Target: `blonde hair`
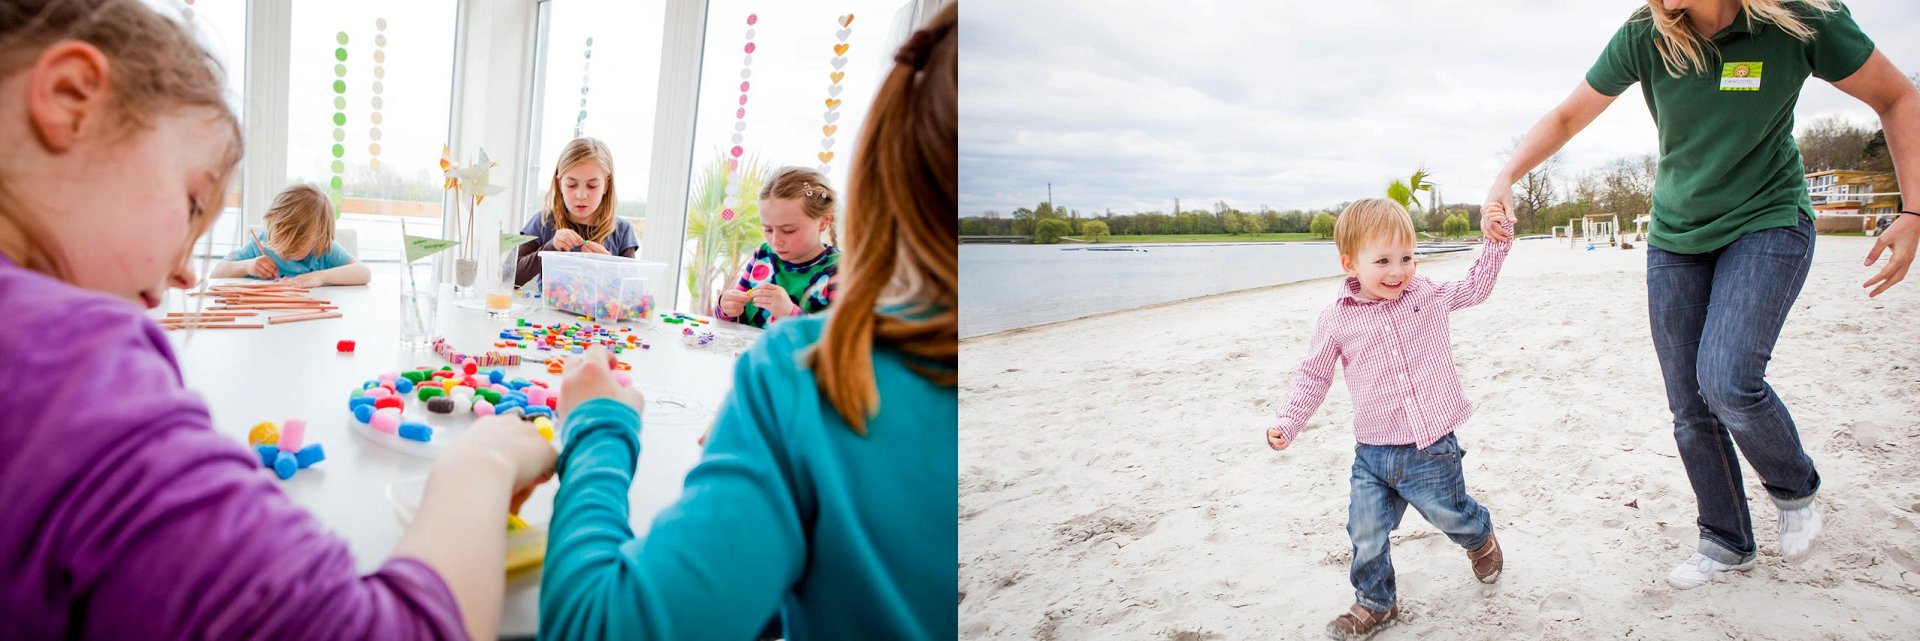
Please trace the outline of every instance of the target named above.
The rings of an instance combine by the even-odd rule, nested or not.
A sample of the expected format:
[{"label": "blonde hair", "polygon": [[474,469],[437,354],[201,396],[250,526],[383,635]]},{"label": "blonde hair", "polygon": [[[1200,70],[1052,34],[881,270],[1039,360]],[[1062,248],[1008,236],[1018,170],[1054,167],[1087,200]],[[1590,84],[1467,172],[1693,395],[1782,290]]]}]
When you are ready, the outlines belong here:
[{"label": "blonde hair", "polygon": [[298,184],[287,188],[278,194],[268,211],[264,215],[268,237],[267,243],[276,251],[283,254],[296,253],[303,248],[309,250],[308,256],[323,254],[329,250],[335,238],[335,227],[329,197],[318,187],[307,184]]},{"label": "blonde hair", "polygon": [[[815,170],[796,166],[778,168],[761,190],[760,197],[763,202],[772,199],[798,199],[806,215],[813,220],[820,220],[834,214],[836,210],[837,195],[822,174]],[[826,233],[830,244],[839,245],[833,226],[829,225]]]},{"label": "blonde hair", "polygon": [[[616,203],[613,161],[609,147],[597,139],[584,137],[572,140],[563,148],[557,161],[551,182],[549,210],[555,232],[565,229],[576,231],[585,241],[602,242],[618,227],[614,215]],[[594,210],[592,221],[584,226],[573,223],[569,219],[560,181],[566,171],[583,162],[596,162],[605,176],[605,189],[599,206]]]},{"label": "blonde hair", "polygon": [[1395,201],[1384,198],[1371,198],[1353,202],[1340,213],[1335,224],[1334,237],[1337,250],[1342,256],[1355,257],[1366,242],[1383,237],[1391,241],[1402,242],[1410,245],[1416,243],[1416,234],[1412,218],[1405,208]]},{"label": "blonde hair", "polygon": [[[137,0],[10,0],[0,3],[0,77],[6,77],[33,65],[45,49],[61,41],[76,40],[98,49],[109,62],[110,103],[106,114],[125,136],[132,136],[150,125],[152,116],[194,106],[214,110],[232,132],[216,181],[221,187],[214,201],[201,204],[198,218],[189,222],[190,235],[182,240],[183,250],[218,218],[226,191],[243,151],[239,123],[224,98],[221,65],[185,28]],[[48,232],[26,212],[0,175],[0,250],[22,266],[65,281],[70,278],[67,260],[50,244]]]},{"label": "blonde hair", "polygon": [[[1634,19],[1648,19],[1654,27],[1656,47],[1670,76],[1678,78],[1696,72],[1711,72],[1705,50],[1712,49],[1716,58],[1719,52],[1709,37],[1695,33],[1687,22],[1684,10],[1671,11],[1666,9],[1662,0],[1648,0],[1646,13]],[[1834,12],[1838,7],[1834,0],[1739,0],[1750,28],[1756,22],[1775,25],[1801,42],[1810,42],[1817,33],[1790,5],[1800,4],[1820,13]]]},{"label": "blonde hair", "polygon": [[[856,433],[866,434],[866,422],[880,410],[871,354],[879,346],[901,354],[910,370],[941,387],[957,386],[957,159],[957,8],[950,1],[900,48],[872,103],[850,171],[844,261],[839,272],[841,283],[821,340],[808,352],[807,360],[827,401]],[[888,304],[905,303],[901,310],[880,315],[883,294]]]}]

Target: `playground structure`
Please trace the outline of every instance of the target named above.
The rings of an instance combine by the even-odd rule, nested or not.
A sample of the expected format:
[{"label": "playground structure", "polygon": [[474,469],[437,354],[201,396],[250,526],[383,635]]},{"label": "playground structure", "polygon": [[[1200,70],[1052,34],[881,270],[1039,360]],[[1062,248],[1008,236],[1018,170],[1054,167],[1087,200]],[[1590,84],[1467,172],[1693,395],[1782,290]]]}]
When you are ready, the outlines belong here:
[{"label": "playground structure", "polygon": [[1579,218],[1569,218],[1569,225],[1552,227],[1553,238],[1557,240],[1564,233],[1568,239],[1570,248],[1577,248],[1583,238],[1590,247],[1604,243],[1609,246],[1617,246],[1619,242],[1619,224],[1618,215],[1613,213],[1587,215]]}]

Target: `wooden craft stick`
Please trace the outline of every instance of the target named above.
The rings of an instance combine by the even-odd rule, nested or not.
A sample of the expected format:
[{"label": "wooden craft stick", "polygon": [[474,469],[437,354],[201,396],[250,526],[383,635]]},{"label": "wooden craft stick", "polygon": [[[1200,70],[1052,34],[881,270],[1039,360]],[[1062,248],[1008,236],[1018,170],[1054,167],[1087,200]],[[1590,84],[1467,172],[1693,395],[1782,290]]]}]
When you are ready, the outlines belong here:
[{"label": "wooden craft stick", "polygon": [[269,323],[274,324],[336,318],[342,317],[342,314],[337,312],[325,312],[323,313],[301,314],[273,317],[269,319]]}]

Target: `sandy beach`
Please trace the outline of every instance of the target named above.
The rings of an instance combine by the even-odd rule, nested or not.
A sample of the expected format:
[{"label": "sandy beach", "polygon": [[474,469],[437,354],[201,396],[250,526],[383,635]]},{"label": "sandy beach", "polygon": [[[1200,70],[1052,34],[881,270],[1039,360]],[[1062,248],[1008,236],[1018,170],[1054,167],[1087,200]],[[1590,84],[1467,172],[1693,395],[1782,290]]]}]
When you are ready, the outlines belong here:
[{"label": "sandy beach", "polygon": [[[1671,422],[1647,327],[1644,247],[1585,251],[1547,240],[1520,241],[1487,303],[1453,314],[1453,342],[1462,384],[1478,411],[1459,431],[1468,490],[1489,508],[1506,554],[1506,571],[1496,586],[1475,583],[1463,552],[1411,509],[1392,539],[1402,620],[1375,639],[1920,639],[1920,270],[1876,300],[1858,286],[1875,270],[1860,265],[1873,239],[1822,236],[1811,274],[1773,355],[1768,378],[1789,407],[1821,475],[1825,535],[1809,559],[1787,566],[1777,553],[1776,512],[1750,468],[1743,468],[1761,557],[1753,571],[1683,593],[1665,584],[1666,571],[1690,554],[1697,540],[1693,498],[1673,443]],[[1270,452],[1261,437],[1306,348],[1313,320],[1336,289],[1325,279],[1117,313],[963,341],[961,351],[959,521],[961,638],[1178,639],[1320,638],[1324,623],[1353,603],[1346,522],[1352,411],[1344,380],[1337,380],[1307,429],[1287,452]],[[1470,252],[1424,260],[1420,273],[1440,280],[1462,277],[1475,254]]]}]

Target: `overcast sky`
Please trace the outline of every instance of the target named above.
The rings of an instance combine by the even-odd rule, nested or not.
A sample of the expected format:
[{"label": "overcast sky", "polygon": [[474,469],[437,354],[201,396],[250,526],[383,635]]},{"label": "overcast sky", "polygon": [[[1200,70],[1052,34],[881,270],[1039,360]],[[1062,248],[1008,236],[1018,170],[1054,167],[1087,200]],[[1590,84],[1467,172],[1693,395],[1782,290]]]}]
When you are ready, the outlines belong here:
[{"label": "overcast sky", "polygon": [[[1044,199],[1051,180],[1056,204],[1085,212],[1171,210],[1177,196],[1185,207],[1207,207],[1219,199],[1239,208],[1309,209],[1380,194],[1389,181],[1426,166],[1447,202],[1479,202],[1513,141],[1576,87],[1612,33],[1640,3],[1632,0],[1462,0],[1303,2],[1171,0],[1062,3],[1024,0],[971,0],[961,42],[961,216],[1033,206]],[[1618,156],[1656,152],[1656,132],[1636,85],[1563,150],[1567,174],[1593,169]],[[1849,0],[1855,19],[1905,75],[1920,70],[1920,4],[1910,0]],[[1871,110],[1819,79],[1808,79],[1796,113],[1799,128],[1831,114],[1878,126]]]}]

